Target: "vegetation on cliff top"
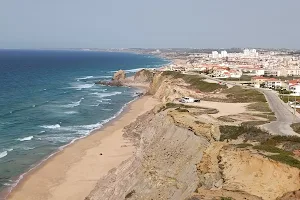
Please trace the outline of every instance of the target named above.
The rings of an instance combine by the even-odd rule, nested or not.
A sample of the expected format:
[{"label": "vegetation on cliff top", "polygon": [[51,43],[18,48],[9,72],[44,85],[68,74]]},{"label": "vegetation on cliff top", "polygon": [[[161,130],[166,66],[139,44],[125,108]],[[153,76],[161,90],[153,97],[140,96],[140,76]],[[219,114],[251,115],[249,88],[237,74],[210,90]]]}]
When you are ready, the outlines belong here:
[{"label": "vegetation on cliff top", "polygon": [[293,156],[293,151],[300,149],[300,138],[296,136],[273,136],[269,134],[269,133],[258,128],[250,125],[243,125],[243,124],[239,126],[220,126],[221,137],[220,138],[221,141],[228,140],[234,140],[240,137],[244,139],[244,143],[235,146],[238,148],[244,148],[252,146],[245,142],[251,141],[255,141],[261,143],[252,147],[252,148],[266,153],[266,156],[269,158],[277,161],[300,169],[300,160]]},{"label": "vegetation on cliff top", "polygon": [[183,74],[179,72],[171,71],[164,71],[162,74],[162,76],[170,76],[175,79],[179,79],[179,78],[183,79],[186,83],[190,84],[190,86],[192,89],[196,89],[201,91],[202,92],[212,92],[221,89],[226,89],[227,87],[228,86],[218,84],[216,83],[209,83],[203,80],[205,79],[197,75],[191,75]]},{"label": "vegetation on cliff top", "polygon": [[232,86],[234,87],[221,91],[224,93],[225,93],[227,98],[231,100],[231,102],[261,102],[266,102],[266,100],[264,95],[258,91],[254,89],[246,89],[239,86]]},{"label": "vegetation on cliff top", "polygon": [[295,132],[300,134],[300,123],[295,123],[291,124],[291,127]]}]

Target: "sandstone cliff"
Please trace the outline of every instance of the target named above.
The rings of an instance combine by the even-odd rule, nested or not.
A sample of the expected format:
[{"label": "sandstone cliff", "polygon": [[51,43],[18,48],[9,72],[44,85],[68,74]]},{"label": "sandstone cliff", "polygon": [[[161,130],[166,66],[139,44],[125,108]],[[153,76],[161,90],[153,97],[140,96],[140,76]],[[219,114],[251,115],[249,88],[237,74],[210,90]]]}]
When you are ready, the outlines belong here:
[{"label": "sandstone cliff", "polygon": [[[95,188],[85,200],[97,200],[104,199],[115,200],[130,199],[137,200],[141,199],[182,200],[200,200],[225,199],[238,200],[242,199],[251,200],[271,200],[275,199],[288,200],[298,199],[300,186],[299,169],[268,158],[267,155],[277,155],[281,150],[275,149],[275,153],[261,152],[253,148],[253,144],[257,145],[270,140],[274,143],[273,139],[268,133],[259,131],[248,127],[234,126],[234,130],[239,130],[238,134],[230,129],[225,136],[221,131],[221,122],[217,119],[211,120],[218,110],[186,105],[172,104],[168,103],[156,107],[151,111],[141,116],[133,123],[124,129],[124,136],[130,139],[137,148],[135,155],[123,163],[100,180]],[[164,103],[172,101],[176,98],[184,96],[190,96],[198,98],[209,95],[219,98],[226,98],[217,92],[198,92],[188,83],[180,77],[175,78],[166,75],[161,72],[156,73],[152,76],[143,70],[134,77],[135,82],[151,82],[148,93],[159,99]],[[278,145],[284,147],[297,141],[288,139],[291,143],[283,143]],[[293,159],[289,153],[284,152],[285,158]],[[237,137],[230,138],[234,133]],[[243,142],[247,140],[250,144]],[[239,143],[243,148],[239,148]]]},{"label": "sandstone cliff", "polygon": [[168,115],[168,111],[164,111],[156,114],[153,111],[141,117],[134,123],[127,127],[126,136],[139,141],[136,155],[123,163],[116,169],[111,170],[109,174],[100,181],[95,189],[91,193],[87,199],[92,200],[109,199],[113,200],[128,199],[142,200],[160,199],[164,200],[169,199],[186,199],[198,186],[198,181],[196,165],[201,159],[202,153],[209,143],[205,137],[197,136],[190,130],[175,125],[174,120]]}]

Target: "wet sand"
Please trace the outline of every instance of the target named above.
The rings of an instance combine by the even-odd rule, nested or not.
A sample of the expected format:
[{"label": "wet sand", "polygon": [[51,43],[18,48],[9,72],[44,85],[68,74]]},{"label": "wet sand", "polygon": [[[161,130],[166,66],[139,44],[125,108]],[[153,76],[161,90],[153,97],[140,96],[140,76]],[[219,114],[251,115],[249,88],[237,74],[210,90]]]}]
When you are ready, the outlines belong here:
[{"label": "wet sand", "polygon": [[68,146],[62,151],[58,153],[27,174],[17,186],[13,190],[8,197],[9,200],[83,200],[91,191],[99,179],[106,174],[111,169],[118,166],[121,162],[132,156],[135,149],[131,143],[122,136],[124,127],[134,121],[140,115],[151,109],[160,102],[149,96],[143,96],[129,105],[125,111],[116,119],[106,125],[89,136],[79,140]]}]

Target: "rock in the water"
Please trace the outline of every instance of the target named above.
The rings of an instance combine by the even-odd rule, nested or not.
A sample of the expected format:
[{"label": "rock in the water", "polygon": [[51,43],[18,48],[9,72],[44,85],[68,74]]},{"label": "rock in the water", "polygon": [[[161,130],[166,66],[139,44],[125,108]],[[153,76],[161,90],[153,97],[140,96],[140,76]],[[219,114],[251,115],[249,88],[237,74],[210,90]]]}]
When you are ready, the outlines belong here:
[{"label": "rock in the water", "polygon": [[98,84],[108,86],[123,86],[123,84],[119,81],[99,81],[95,83]]},{"label": "rock in the water", "polygon": [[120,81],[125,79],[126,77],[125,71],[121,70],[117,71],[113,76],[112,81]]},{"label": "rock in the water", "polygon": [[109,86],[123,86],[122,80],[123,81],[124,81],[126,77],[125,71],[121,70],[117,71],[113,76],[113,77],[111,81],[99,81],[95,83],[98,84]]}]

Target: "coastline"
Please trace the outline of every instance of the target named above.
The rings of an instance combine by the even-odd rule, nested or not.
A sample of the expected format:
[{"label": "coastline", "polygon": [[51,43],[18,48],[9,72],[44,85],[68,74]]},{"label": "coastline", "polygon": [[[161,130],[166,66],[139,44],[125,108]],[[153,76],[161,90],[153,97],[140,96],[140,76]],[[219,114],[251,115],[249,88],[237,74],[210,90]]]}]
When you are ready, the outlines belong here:
[{"label": "coastline", "polygon": [[133,153],[135,149],[131,143],[122,136],[124,127],[134,121],[140,115],[152,109],[159,102],[150,96],[143,96],[128,104],[121,113],[120,115],[107,123],[102,127],[93,131],[89,136],[77,140],[66,147],[25,174],[23,179],[13,188],[7,199],[65,199],[84,199],[94,187],[98,180],[103,176],[111,169],[118,166],[122,162],[130,157]]}]

